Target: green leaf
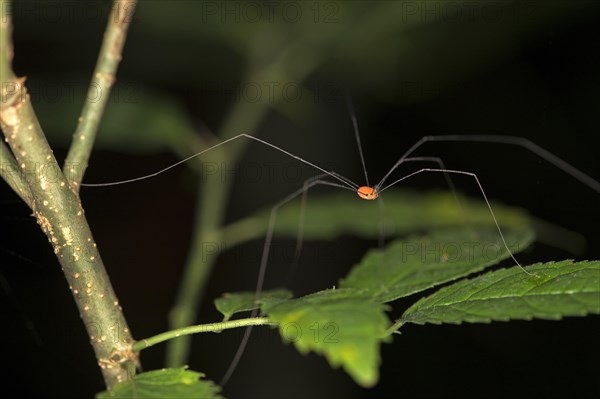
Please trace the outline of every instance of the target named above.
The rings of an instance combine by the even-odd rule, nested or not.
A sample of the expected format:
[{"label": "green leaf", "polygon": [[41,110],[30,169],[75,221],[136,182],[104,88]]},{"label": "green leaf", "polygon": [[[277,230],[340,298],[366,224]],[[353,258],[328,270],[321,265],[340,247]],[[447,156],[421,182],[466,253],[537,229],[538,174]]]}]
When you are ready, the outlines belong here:
[{"label": "green leaf", "polygon": [[504,321],[515,319],[529,320],[535,318],[558,320],[565,316],[581,316],[600,313],[600,261],[588,261],[576,262],[567,260],[558,262],[540,263],[525,267],[532,276],[525,273],[518,266],[491,272],[470,280],[461,281],[440,290],[432,295],[417,302],[402,315],[401,321],[420,324],[429,323],[448,323]]},{"label": "green leaf", "polygon": [[335,289],[318,292],[298,299],[262,304],[263,311],[269,314],[270,319],[278,323],[281,336],[287,342],[292,342],[303,355],[311,351],[325,356],[332,367],[342,366],[351,377],[359,384],[366,387],[374,386],[378,379],[378,367],[380,362],[379,349],[380,342],[390,340],[389,336],[384,338],[389,321],[385,313],[386,306],[375,302],[353,290]]},{"label": "green leaf", "polygon": [[[359,264],[352,269],[348,276],[340,281],[340,287],[362,289],[365,294],[380,302],[388,302],[473,273],[500,262],[510,256],[504,245],[496,228],[453,228],[455,229],[436,230],[424,236],[413,236],[395,241],[382,250],[372,250],[367,253]],[[529,229],[503,231],[506,240],[513,253],[519,252],[531,244],[534,238],[533,232]]]},{"label": "green leaf", "polygon": [[261,301],[272,299],[288,299],[294,297],[291,291],[284,289],[275,289],[273,290],[263,291],[258,299],[256,296],[256,292],[250,292],[225,293],[219,298],[215,299],[215,305],[218,311],[224,315],[224,321],[229,320],[234,313],[245,311],[249,311],[259,308]]},{"label": "green leaf", "polygon": [[[494,226],[494,222],[484,201],[458,196],[460,206],[452,193],[437,191],[422,193],[404,190],[387,190],[383,196],[385,203],[385,211],[382,218],[380,206],[376,201],[367,201],[359,199],[357,195],[347,191],[333,192],[327,195],[308,195],[303,224],[303,234],[305,239],[321,240],[334,238],[343,234],[350,234],[367,238],[380,238],[380,222],[383,221],[385,236],[396,236],[439,228],[457,226]],[[228,242],[237,244],[264,236],[270,213],[269,209],[225,227],[224,233]],[[280,236],[297,237],[300,223],[301,203],[299,198],[287,204],[278,211],[274,233]],[[520,209],[491,203],[501,227],[519,229],[530,226],[531,222],[526,212]]]},{"label": "green leaf", "polygon": [[136,375],[133,380],[124,381],[116,385],[109,391],[104,391],[96,395],[96,399],[168,399],[222,399],[223,397],[218,394],[221,388],[212,382],[207,380],[203,380],[204,374],[182,368],[175,368],[150,371]]},{"label": "green leaf", "polygon": [[[383,215],[384,231],[391,236],[442,227],[470,224],[493,226],[494,222],[486,205],[482,200],[474,200],[459,195],[460,206],[451,192],[432,192],[420,193],[409,190],[388,190],[382,196],[386,206]],[[381,209],[377,201],[366,201],[359,199],[357,195],[346,191],[342,191],[334,194],[323,196],[309,196],[304,219],[304,234],[305,238],[325,239],[348,233],[367,238],[377,238],[380,234]],[[280,210],[278,214],[275,233],[296,237],[298,230],[301,201],[294,201]],[[505,227],[522,227],[530,224],[526,213],[521,209],[492,204],[494,211],[501,225]]]}]

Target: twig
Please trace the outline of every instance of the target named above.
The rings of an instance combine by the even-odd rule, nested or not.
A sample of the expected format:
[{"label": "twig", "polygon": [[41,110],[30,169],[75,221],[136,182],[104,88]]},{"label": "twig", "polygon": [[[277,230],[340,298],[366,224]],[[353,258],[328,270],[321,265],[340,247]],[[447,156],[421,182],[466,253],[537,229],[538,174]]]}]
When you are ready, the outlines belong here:
[{"label": "twig", "polygon": [[31,209],[32,207],[32,196],[28,186],[22,178],[18,164],[10,151],[2,141],[0,141],[0,175],[8,184]]},{"label": "twig", "polygon": [[[10,41],[11,33],[10,19],[3,14],[9,10],[7,1],[0,1],[0,11],[3,15],[0,19],[0,83],[1,87],[0,92],[0,110],[4,109],[4,104],[18,100],[20,86],[10,66],[12,63],[13,53],[12,42]],[[20,177],[18,165],[10,150],[6,147],[4,143],[0,141],[0,175],[19,196],[31,207],[31,194],[27,185]],[[8,114],[4,117],[11,118]]]},{"label": "twig", "polygon": [[250,326],[263,325],[277,325],[277,323],[271,322],[267,317],[258,317],[254,318],[251,318],[222,322],[191,326],[165,332],[149,338],[138,341],[132,346],[132,351],[137,352],[162,342],[182,336],[198,333],[213,332],[217,333],[223,330]]},{"label": "twig", "polygon": [[85,103],[64,165],[63,170],[74,190],[78,191],[86,170],[100,122],[108,100],[111,88],[115,80],[116,72],[122,57],[121,56],[128,29],[136,6],[136,0],[115,0],[111,15],[109,19],[93,76],[89,88]]},{"label": "twig", "polygon": [[[0,104],[0,125],[32,195],[31,207],[39,225],[48,238],[62,267],[85,325],[108,388],[129,377],[124,365],[137,361],[137,355],[130,351],[133,340],[117,298],[112,287],[85,217],[84,212],[76,192],[72,191],[49,146],[32,107],[29,95],[24,84],[24,78],[17,79],[12,71],[12,58],[6,50],[11,45],[4,45],[0,63],[3,79],[2,84],[13,85],[17,88],[18,95],[7,96]],[[10,32],[10,14],[2,14],[2,33]],[[0,6],[3,12],[8,10],[9,1],[0,0]],[[2,34],[2,41],[10,40],[8,35]]]},{"label": "twig", "polygon": [[405,320],[399,319],[393,323],[382,335],[381,338],[384,338],[391,335],[395,333],[400,334],[399,329],[405,324]]},{"label": "twig", "polygon": [[[199,306],[207,282],[217,258],[224,247],[221,228],[231,184],[231,178],[223,179],[217,175],[203,176],[196,205],[196,221],[194,227],[194,238],[176,301],[169,315],[170,329],[176,329],[191,325],[196,321],[196,310]],[[287,67],[298,54],[306,54],[312,45],[310,41],[298,40],[281,52],[278,58],[267,65],[261,65],[261,61],[250,61],[252,66],[246,78],[248,82],[271,80],[282,82],[289,81],[301,81],[316,66],[318,57],[314,56],[313,63],[306,63],[294,70],[294,76],[288,76]],[[223,127],[220,131],[219,138],[225,140],[243,132],[253,132],[259,125],[270,108],[280,102],[282,98],[268,100],[263,98],[262,101],[250,103],[239,100],[230,112]],[[191,341],[189,336],[169,341],[167,348],[167,367],[177,367],[182,365],[186,362]],[[227,165],[236,161],[246,147],[246,143],[240,142],[228,146],[226,154],[223,150],[217,161]],[[217,250],[206,252],[206,244],[216,244]],[[211,152],[208,156],[216,156]],[[205,158],[201,161],[211,161]]]},{"label": "twig", "polygon": [[[196,310],[199,305],[207,282],[220,251],[223,240],[220,233],[232,179],[217,175],[201,176],[201,182],[196,203],[196,215],[194,227],[194,237],[175,305],[172,309],[169,316],[169,325],[172,330],[192,325],[196,322]],[[268,109],[268,105],[263,103],[255,104],[237,104],[231,114],[228,125],[221,133],[221,137],[227,138],[233,136],[232,132],[252,131],[260,122]],[[184,337],[169,342],[167,348],[167,367],[178,367],[185,363],[189,352],[190,342],[190,337]],[[227,165],[231,164],[236,158],[232,153],[240,154],[240,150],[244,147],[244,143],[232,143],[233,147],[228,147],[227,151],[221,150],[207,153],[201,161]],[[207,252],[207,245],[217,250]]]}]

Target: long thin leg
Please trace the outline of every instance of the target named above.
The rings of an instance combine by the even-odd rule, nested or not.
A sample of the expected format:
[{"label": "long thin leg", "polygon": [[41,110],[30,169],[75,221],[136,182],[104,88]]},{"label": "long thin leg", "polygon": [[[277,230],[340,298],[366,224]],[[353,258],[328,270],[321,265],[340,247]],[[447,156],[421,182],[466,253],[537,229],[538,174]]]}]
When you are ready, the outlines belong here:
[{"label": "long thin leg", "polygon": [[[384,221],[385,207],[382,195],[377,198],[380,210],[380,234],[378,242],[378,246],[380,250],[384,248],[385,242]],[[455,200],[460,209],[464,221],[467,221],[465,212],[462,203],[458,197],[457,191],[449,173],[444,173],[444,176],[447,183],[453,194]],[[445,170],[446,168],[444,163],[441,158],[437,157],[415,157],[405,158],[403,162],[435,162],[441,169]]]},{"label": "long thin leg", "polygon": [[[457,195],[457,191],[449,173],[444,173],[444,177],[447,183],[453,194],[455,200],[460,208],[463,218],[466,222],[466,214],[463,206]],[[437,157],[432,157],[426,156],[428,157],[413,157],[407,158],[403,161],[406,162],[421,161],[428,162],[432,162],[437,163],[440,169],[447,169],[444,163],[441,158]]]},{"label": "long thin leg", "polygon": [[[290,282],[295,273],[302,249],[303,242],[304,220],[305,211],[306,207],[308,190],[313,186],[309,186],[313,181],[321,179],[328,176],[325,174],[321,174],[307,179],[303,184],[303,190],[302,194],[300,211],[298,231],[293,259],[286,276],[286,284]],[[332,186],[347,189],[346,187],[329,182],[323,183]]]},{"label": "long thin leg", "polygon": [[359,188],[359,185],[341,175],[336,172],[330,170],[328,174],[323,174],[322,176],[324,177],[328,175],[335,176],[336,176],[340,179],[344,180],[346,183],[348,187],[352,187],[355,191],[356,190]]},{"label": "long thin leg", "polygon": [[[294,257],[286,278],[286,281],[290,281],[295,272],[302,248],[303,239],[304,215],[308,190],[306,187],[302,194],[302,199],[300,213],[300,219]],[[448,185],[451,190],[463,217],[466,222],[466,215],[462,203],[458,197],[456,188],[449,173],[445,173],[444,176]],[[383,219],[385,212],[385,208],[382,197],[379,197],[380,213],[380,225],[379,248],[383,248],[385,241],[384,224]],[[434,162],[442,169],[446,169],[445,165],[441,158],[437,157],[426,157],[414,157],[406,158],[404,162]],[[327,176],[327,174],[321,174],[308,179],[303,183],[305,188],[311,181],[321,179]],[[346,187],[336,186],[339,187],[344,188]]]},{"label": "long thin leg", "polygon": [[379,224],[379,232],[378,247],[381,251],[382,250],[385,244],[385,224],[384,220],[385,212],[385,204],[383,199],[380,195],[377,199],[379,207],[379,219],[380,217]]},{"label": "long thin leg", "polygon": [[446,169],[438,169],[424,168],[409,174],[397,180],[380,190],[380,193],[400,182],[405,180],[413,176],[426,172],[438,172],[464,175],[469,176],[474,178],[486,203],[493,220],[502,240],[504,246],[515,263],[527,274],[532,275],[532,274],[526,271],[518,261],[508,246],[503,233],[501,229],[485,192],[476,174],[471,172],[462,171]]},{"label": "long thin leg", "polygon": [[195,154],[188,157],[169,166],[158,171],[144,176],[120,181],[106,183],[82,184],[80,186],[95,187],[100,187],[120,185],[143,180],[157,176],[165,172],[190,160],[210,151],[242,137],[250,139],[272,148],[314,168],[334,178],[350,188],[358,187],[358,185],[350,180],[334,172],[328,171],[308,161],[285,150],[268,142],[253,136],[246,134],[240,134],[238,135],[223,141]]},{"label": "long thin leg", "polygon": [[407,157],[426,142],[441,141],[476,142],[496,143],[516,145],[524,148],[539,156],[592,189],[600,193],[600,183],[596,180],[550,152],[531,141],[522,137],[490,135],[445,135],[440,136],[426,136],[422,138],[406,151],[375,187],[379,191],[387,179],[397,168],[401,164],[406,161]]},{"label": "long thin leg", "polygon": [[[267,266],[268,262],[275,224],[278,210],[285,204],[302,194],[315,185],[320,184],[332,186],[355,191],[345,186],[330,182],[321,180],[313,180],[285,198],[274,206],[271,211],[261,259],[255,291],[255,298],[258,299],[262,291]],[[241,342],[228,369],[219,384],[222,388],[226,384],[235,370],[242,356],[252,331],[252,326],[248,326],[245,331]],[[258,313],[258,309],[252,310],[251,317],[256,317]],[[324,174],[330,175],[328,172]]]},{"label": "long thin leg", "polygon": [[352,101],[350,96],[346,93],[345,99],[350,115],[356,140],[365,178],[366,184],[370,187],[366,166],[361,143],[359,132],[358,124]]},{"label": "long thin leg", "polygon": [[[464,221],[467,222],[466,213],[464,209],[463,205],[458,196],[456,188],[453,182],[449,173],[444,173],[444,177],[446,181],[461,212]],[[444,163],[441,158],[437,157],[432,157],[427,156],[423,157],[415,157],[405,158],[403,162],[433,162],[437,164],[440,169],[447,169]],[[384,242],[384,238],[380,236],[379,245],[380,248],[383,247]],[[380,204],[380,211],[383,216],[384,210],[384,205],[382,201]]]}]

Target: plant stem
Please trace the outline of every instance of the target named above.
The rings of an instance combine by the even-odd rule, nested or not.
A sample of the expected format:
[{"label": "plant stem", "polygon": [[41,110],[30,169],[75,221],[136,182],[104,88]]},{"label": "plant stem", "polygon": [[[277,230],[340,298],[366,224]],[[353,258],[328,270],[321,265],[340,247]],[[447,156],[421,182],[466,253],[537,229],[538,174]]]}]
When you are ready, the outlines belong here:
[{"label": "plant stem", "polygon": [[[177,329],[196,323],[196,310],[218,254],[219,250],[220,235],[217,231],[217,227],[221,224],[225,207],[227,190],[224,183],[220,183],[216,177],[210,176],[204,184],[199,184],[196,205],[195,229],[188,259],[182,278],[176,302],[169,315],[169,324],[171,329]],[[167,356],[166,363],[167,367],[174,367],[182,365],[187,357],[190,343],[189,336],[181,339],[170,341],[167,348]]]},{"label": "plant stem", "polygon": [[104,35],[103,41],[95,69],[88,91],[85,102],[63,169],[74,189],[78,191],[86,170],[100,122],[110,95],[111,88],[115,80],[117,69],[121,60],[121,55],[127,33],[136,5],[136,0],[115,0]]},{"label": "plant stem", "polygon": [[[10,41],[11,31],[10,19],[4,14],[9,12],[9,2],[4,0],[0,2],[0,12],[2,15],[0,18],[0,83],[1,87],[0,92],[0,108],[11,96],[19,96],[17,84],[12,84],[9,82],[16,82],[16,78],[10,66],[13,56],[13,51],[12,42]],[[3,142],[0,142],[0,175],[9,185],[28,205],[31,209],[31,194],[28,186],[20,176],[15,176],[18,172],[19,168],[13,155]]]},{"label": "plant stem", "polygon": [[13,47],[11,39],[12,29],[10,15],[10,0],[0,0],[0,10],[1,14],[0,23],[0,83],[2,83],[2,95],[1,100],[3,104],[9,93],[9,90],[14,91],[14,87],[9,88],[9,82],[17,80],[11,66],[13,56]]},{"label": "plant stem", "polygon": [[[196,216],[194,236],[191,246],[191,251],[185,269],[180,289],[175,304],[170,313],[170,329],[178,329],[196,323],[196,311],[215,262],[223,246],[223,241],[220,231],[226,207],[228,194],[233,180],[222,173],[217,174],[201,176],[198,197],[196,204]],[[252,131],[260,122],[268,107],[261,103],[255,104],[251,107],[246,104],[237,103],[229,118],[229,122],[222,131],[221,137],[233,136],[232,132]],[[167,348],[167,367],[177,367],[183,365],[186,361],[190,344],[190,337],[183,337],[179,339],[170,341]],[[227,152],[223,148],[207,153],[201,162],[210,162],[230,168],[237,157],[231,155],[232,149],[235,145],[236,154],[240,153],[245,143],[232,143]]]},{"label": "plant stem", "polygon": [[137,341],[132,347],[133,352],[137,352],[162,342],[186,335],[198,333],[213,332],[217,333],[223,330],[250,326],[265,325],[276,325],[277,323],[271,322],[267,317],[258,317],[254,318],[251,318],[222,322],[190,326],[165,332],[143,340]]},{"label": "plant stem", "polygon": [[50,241],[61,265],[73,294],[103,372],[108,389],[120,381],[127,379],[125,371],[119,367],[123,360],[132,360],[133,355],[127,354],[132,338],[107,274],[85,217],[79,198],[71,188],[56,161],[41,129],[24,86],[21,87],[25,99],[14,103],[2,104],[0,121],[6,138],[16,157],[33,196],[32,209],[38,223]]},{"label": "plant stem", "polygon": [[[176,302],[169,315],[170,329],[176,329],[191,325],[196,321],[196,311],[213,267],[219,254],[227,245],[223,240],[221,228],[229,191],[231,187],[231,178],[222,173],[209,176],[202,176],[197,204],[195,230],[190,255],[187,262]],[[309,43],[299,40],[282,51],[274,51],[278,56],[270,63],[263,65],[258,61],[253,65],[244,81],[248,82],[275,81],[280,83],[290,81],[301,81],[316,66],[318,57],[313,57],[311,62],[306,63],[294,70],[294,76],[288,76],[288,68],[298,54],[310,54]],[[263,98],[258,102],[246,102],[238,100],[235,104],[219,134],[221,141],[243,132],[251,133],[255,131],[270,108],[283,100],[283,98]],[[187,336],[168,342],[166,367],[178,367],[185,363],[188,355],[191,337]],[[248,143],[237,142],[227,146],[227,154],[221,147],[220,158],[211,158],[220,165],[231,168]],[[207,245],[211,246],[211,251],[207,251]],[[211,160],[204,158],[203,162]]]},{"label": "plant stem", "polygon": [[395,323],[390,326],[383,335],[382,337],[386,337],[393,334],[397,332],[405,323],[402,319],[398,319]]},{"label": "plant stem", "polygon": [[[21,178],[20,169],[14,157],[4,142],[0,141],[0,175],[8,184],[31,209],[32,207],[32,195],[25,181]],[[4,96],[3,92],[2,96]]]},{"label": "plant stem", "polygon": [[[0,70],[2,74],[2,84],[16,88],[14,92],[3,98],[0,104],[0,125],[32,196],[31,207],[39,225],[47,236],[62,267],[85,325],[108,388],[128,378],[128,372],[121,366],[137,361],[137,355],[131,352],[132,337],[110,282],[87,222],[78,196],[61,171],[36,117],[22,77],[18,80],[12,71],[12,51],[7,52],[10,28],[9,13],[2,16],[2,51],[0,55]],[[0,6],[3,13],[8,11],[9,2],[2,0]]]}]

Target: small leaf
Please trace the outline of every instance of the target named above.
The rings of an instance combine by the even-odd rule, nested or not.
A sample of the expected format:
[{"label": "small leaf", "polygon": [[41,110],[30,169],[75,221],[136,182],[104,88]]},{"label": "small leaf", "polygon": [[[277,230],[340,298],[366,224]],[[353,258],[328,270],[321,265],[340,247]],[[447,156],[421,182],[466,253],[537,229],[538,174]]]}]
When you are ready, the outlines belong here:
[{"label": "small leaf", "polygon": [[263,311],[269,314],[270,319],[278,323],[280,332],[284,341],[292,342],[303,355],[311,351],[325,356],[333,367],[342,366],[357,383],[366,387],[374,386],[378,379],[378,367],[380,362],[379,345],[382,340],[387,340],[391,337],[383,338],[389,323],[384,311],[386,306],[375,302],[353,290],[335,289],[322,291],[301,298],[262,305]]},{"label": "small leaf", "polygon": [[535,318],[558,320],[565,316],[583,316],[593,313],[600,314],[600,261],[589,261],[575,262],[567,260],[559,262],[540,263],[525,267],[532,275],[525,274],[518,266],[491,272],[470,280],[461,281],[440,290],[432,295],[417,302],[406,311],[402,317],[402,321],[420,324],[429,323],[448,323],[504,321],[515,319],[529,320]]},{"label": "small leaf", "polygon": [[[494,222],[484,200],[458,196],[459,203],[452,193],[435,191],[423,193],[407,190],[388,190],[382,196],[385,202],[385,209],[383,213],[383,226],[387,236],[395,236],[422,230],[452,226],[476,225],[493,226]],[[325,239],[348,233],[367,238],[376,238],[380,237],[381,208],[377,201],[362,201],[353,193],[343,191],[326,195],[309,195],[304,218],[304,238]],[[297,200],[286,205],[278,212],[275,233],[295,237],[298,231],[301,201]],[[492,204],[495,213],[502,227],[522,228],[531,224],[525,211],[497,204]]]},{"label": "small leaf", "polygon": [[218,394],[222,388],[207,380],[203,380],[204,374],[182,368],[175,368],[150,371],[136,375],[133,380],[127,380],[116,385],[109,391],[104,391],[96,395],[96,399],[183,399],[224,399]]},{"label": "small leaf", "polygon": [[224,315],[224,321],[229,320],[234,313],[245,311],[250,311],[258,308],[263,300],[276,299],[288,299],[294,297],[291,291],[284,289],[273,289],[275,290],[263,291],[258,299],[256,296],[256,292],[250,292],[225,293],[219,298],[215,299],[215,305],[218,311]]},{"label": "small leaf", "polygon": [[[422,193],[406,189],[388,190],[383,197],[385,204],[385,210],[382,217],[380,205],[375,201],[366,201],[359,199],[357,195],[347,191],[332,189],[331,193],[326,195],[313,195],[309,193],[303,220],[303,238],[316,240],[331,239],[344,234],[351,234],[366,238],[380,238],[382,224],[386,237],[391,237],[439,228],[458,226],[495,226],[494,221],[484,201],[458,195],[459,203],[452,193],[436,191]],[[265,236],[271,208],[252,216],[233,223],[225,227],[223,232],[227,242],[236,244]],[[274,231],[275,235],[296,238],[299,231],[301,211],[301,200],[297,199],[283,206],[278,212]],[[502,228],[522,229],[531,226],[531,220],[523,210],[492,203],[493,210]]]},{"label": "small leaf", "polygon": [[[340,281],[340,288],[356,288],[380,302],[388,302],[476,272],[498,263],[509,256],[498,232],[495,228],[453,228],[455,229],[437,230],[423,236],[414,236],[394,241],[383,250],[370,250],[359,264],[352,269],[348,276]],[[532,243],[534,237],[532,231],[528,229],[520,230],[504,230],[504,236],[513,253],[519,252]]]}]

